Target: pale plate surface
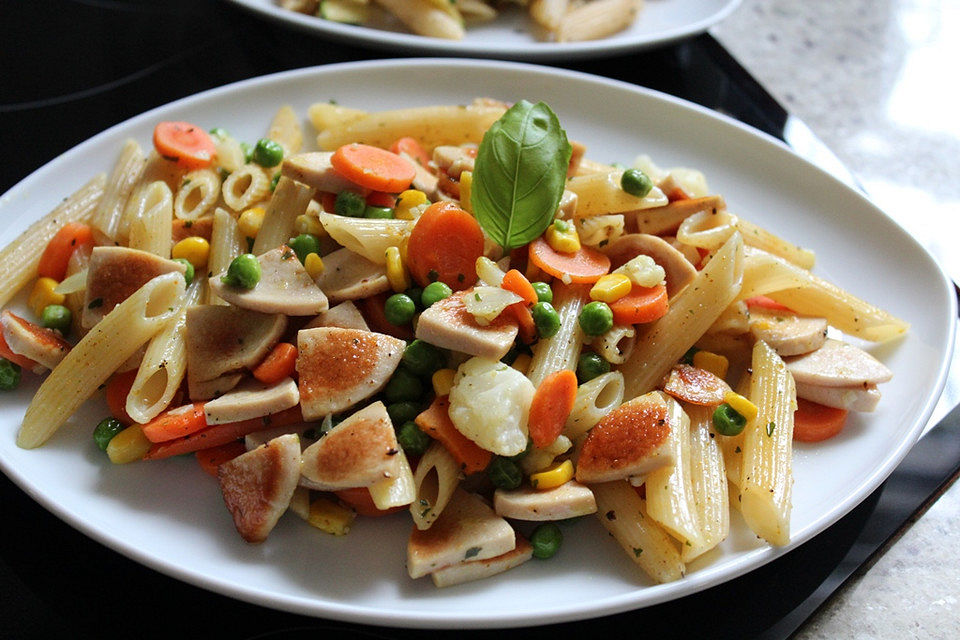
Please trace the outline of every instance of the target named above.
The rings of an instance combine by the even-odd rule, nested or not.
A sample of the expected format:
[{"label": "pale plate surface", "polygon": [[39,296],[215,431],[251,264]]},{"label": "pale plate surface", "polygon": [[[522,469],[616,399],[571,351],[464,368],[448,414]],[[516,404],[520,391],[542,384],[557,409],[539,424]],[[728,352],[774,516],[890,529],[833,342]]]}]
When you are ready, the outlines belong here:
[{"label": "pale plate surface", "polygon": [[[147,147],[153,126],[158,120],[188,120],[207,128],[220,125],[246,141],[261,137],[277,106],[288,102],[302,115],[311,102],[335,99],[342,105],[371,109],[468,102],[475,96],[546,101],[554,108],[571,138],[585,143],[592,159],[629,163],[637,153],[648,153],[663,167],[684,165],[701,169],[733,211],[817,252],[817,272],[912,323],[908,337],[870,350],[895,371],[876,414],[853,416],[842,435],[822,445],[796,447],[792,547],[805,541],[842,516],[879,485],[916,440],[942,388],[954,330],[955,304],[950,287],[933,260],[915,241],[861,195],[801,159],[774,140],[706,110],[643,89],[583,75],[518,64],[445,60],[407,60],[330,66],[253,79],[169,104],[112,128],[47,164],[0,198],[1,242],[5,244],[98,171],[109,171],[123,140],[131,136]],[[178,578],[244,600],[305,614],[377,624],[426,627],[482,627],[538,624],[603,615],[681,597],[752,570],[783,552],[758,544],[735,514],[732,538],[679,582],[652,586],[592,517],[565,528],[565,546],[551,562],[534,561],[494,579],[437,591],[429,580],[410,581],[404,569],[405,545],[411,525],[404,513],[384,519],[359,519],[350,535],[337,539],[314,530],[294,516],[286,515],[264,545],[248,546],[236,534],[216,486],[191,457],[112,467],[90,439],[92,428],[105,413],[105,405],[92,402],[40,451],[18,450],[14,438],[35,383],[5,397],[0,411],[0,467],[39,502],[80,530],[129,557]]]},{"label": "pale plate surface", "polygon": [[730,14],[739,4],[741,0],[647,0],[634,23],[626,29],[607,38],[585,42],[556,43],[539,40],[533,30],[535,26],[523,8],[512,8],[502,12],[494,21],[469,25],[463,40],[456,41],[424,37],[394,28],[379,28],[342,24],[282,9],[272,0],[228,0],[265,18],[281,22],[326,38],[355,45],[359,44],[399,52],[536,60],[555,60],[606,56],[661,45],[685,37],[701,33]]}]

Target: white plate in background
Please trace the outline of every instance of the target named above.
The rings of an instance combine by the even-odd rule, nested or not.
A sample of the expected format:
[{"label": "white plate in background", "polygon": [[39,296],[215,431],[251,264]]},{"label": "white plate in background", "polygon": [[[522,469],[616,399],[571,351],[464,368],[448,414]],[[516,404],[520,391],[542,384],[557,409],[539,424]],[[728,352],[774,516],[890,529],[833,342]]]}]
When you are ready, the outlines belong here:
[{"label": "white plate in background", "polygon": [[913,324],[905,339],[869,348],[895,372],[876,413],[852,416],[843,434],[822,444],[796,446],[791,546],[781,550],[761,545],[733,513],[733,533],[718,551],[696,563],[682,581],[653,586],[592,517],[564,528],[565,543],[551,561],[535,561],[491,579],[438,591],[428,579],[409,580],[404,567],[406,540],[412,525],[404,513],[381,519],[358,518],[349,536],[334,539],[287,515],[263,545],[248,545],[237,536],[214,481],[201,471],[192,456],[113,467],[89,436],[106,411],[103,403],[90,403],[40,450],[24,451],[15,446],[15,435],[36,380],[27,374],[20,390],[4,396],[0,411],[0,467],[38,502],[86,534],[141,563],[188,582],[250,602],[304,614],[366,623],[416,627],[491,627],[541,624],[604,615],[675,599],[748,572],[814,536],[850,510],[878,486],[915,442],[941,391],[952,346],[956,307],[951,286],[927,252],[859,193],[795,155],[782,144],[728,118],[659,93],[592,76],[514,63],[426,59],[344,64],[294,71],[240,82],[166,105],[113,127],[46,164],[0,198],[3,245],[99,171],[109,171],[124,139],[133,137],[146,147],[157,120],[187,120],[206,128],[222,126],[243,140],[261,137],[278,105],[291,104],[302,117],[311,102],[335,99],[339,104],[371,110],[435,104],[464,104],[476,96],[548,102],[571,137],[586,144],[588,156],[601,161],[629,163],[637,153],[647,153],[662,166],[698,167],[736,213],[818,253],[816,272]]}]

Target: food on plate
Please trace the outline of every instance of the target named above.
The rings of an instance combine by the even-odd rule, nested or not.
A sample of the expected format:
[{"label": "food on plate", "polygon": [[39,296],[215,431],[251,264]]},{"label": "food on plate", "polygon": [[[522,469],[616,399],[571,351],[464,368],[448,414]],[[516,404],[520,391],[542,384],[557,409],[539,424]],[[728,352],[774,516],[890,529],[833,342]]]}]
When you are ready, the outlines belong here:
[{"label": "food on plate", "polygon": [[244,541],[262,544],[287,511],[333,536],[372,517],[410,518],[407,571],[443,587],[493,575],[562,552],[563,520],[594,514],[654,582],[680,579],[689,563],[722,543],[735,516],[771,545],[789,544],[793,442],[821,442],[840,433],[849,411],[873,411],[892,372],[858,344],[896,339],[907,324],[811,273],[813,254],[734,214],[695,169],[661,169],[642,155],[631,168],[599,164],[569,139],[548,105],[479,99],[468,105],[409,108],[371,113],[323,102],[309,107],[319,149],[305,150],[300,122],[289,106],[279,109],[264,138],[253,144],[185,122],[158,123],[150,152],[128,140],[110,176],[95,177],[1,253],[0,300],[7,305],[22,288],[29,294],[0,313],[0,388],[15,388],[24,376],[45,376],[15,436],[24,449],[43,446],[102,385],[111,415],[92,428],[93,442],[114,463],[164,464],[171,455],[195,454],[201,469],[217,477],[225,505]]},{"label": "food on plate", "polygon": [[391,29],[405,29],[422,36],[455,40],[462,39],[468,25],[493,20],[504,10],[526,9],[533,23],[532,28],[541,39],[559,42],[572,42],[598,39],[610,36],[630,26],[643,6],[643,0],[357,0],[275,0],[281,8],[339,23],[362,25]]}]

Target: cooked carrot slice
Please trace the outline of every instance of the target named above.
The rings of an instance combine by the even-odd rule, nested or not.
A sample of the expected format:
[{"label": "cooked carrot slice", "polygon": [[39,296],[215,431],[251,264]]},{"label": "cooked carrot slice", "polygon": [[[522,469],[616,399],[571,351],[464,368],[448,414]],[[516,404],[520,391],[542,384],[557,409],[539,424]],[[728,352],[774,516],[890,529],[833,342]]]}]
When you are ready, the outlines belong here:
[{"label": "cooked carrot slice", "polygon": [[202,128],[187,122],[167,122],[159,122],[155,128],[153,136],[154,147],[162,157],[187,169],[198,169],[207,167],[211,164],[216,153],[216,147],[211,137]]},{"label": "cooked carrot slice", "polygon": [[826,406],[797,397],[798,408],[794,414],[794,424],[793,439],[802,442],[816,442],[828,439],[840,433],[844,425],[848,414],[847,410]]},{"label": "cooked carrot slice", "polygon": [[407,160],[395,153],[366,144],[352,143],[339,147],[331,157],[331,164],[338,173],[352,182],[368,189],[392,193],[398,193],[409,187],[416,174],[415,167]]},{"label": "cooked carrot slice", "polygon": [[439,202],[429,206],[419,218],[410,235],[407,251],[407,266],[416,282],[423,287],[437,280],[445,283],[455,291],[466,289],[474,285],[477,279],[475,268],[476,260],[483,255],[484,241],[483,231],[475,218],[452,202]]},{"label": "cooked carrot slice", "polygon": [[593,283],[610,270],[610,261],[608,257],[600,252],[585,246],[575,253],[561,253],[554,250],[541,236],[529,244],[529,259],[538,267],[550,275],[562,280],[568,277],[570,282],[577,283]]},{"label": "cooked carrot slice", "polygon": [[42,277],[48,277],[61,282],[65,276],[69,260],[76,248],[83,245],[94,245],[94,240],[91,226],[79,223],[66,223],[49,242],[41,255],[38,265],[38,275]]},{"label": "cooked carrot slice", "polygon": [[634,284],[629,294],[610,304],[615,324],[628,325],[651,322],[658,319],[667,313],[669,307],[666,287],[662,284],[652,287],[641,287]]},{"label": "cooked carrot slice", "polygon": [[577,391],[577,378],[575,372],[568,370],[560,370],[546,377],[537,388],[530,407],[528,426],[534,447],[541,448],[549,445],[559,436],[573,408]]}]

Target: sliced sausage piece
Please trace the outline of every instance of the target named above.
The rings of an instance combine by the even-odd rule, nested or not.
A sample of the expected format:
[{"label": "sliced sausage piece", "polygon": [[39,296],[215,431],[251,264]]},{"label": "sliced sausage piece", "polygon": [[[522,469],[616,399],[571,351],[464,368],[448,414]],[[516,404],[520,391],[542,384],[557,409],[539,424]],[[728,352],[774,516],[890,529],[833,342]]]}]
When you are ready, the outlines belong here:
[{"label": "sliced sausage piece", "polygon": [[572,480],[557,487],[542,491],[527,487],[511,490],[497,489],[494,494],[494,509],[498,515],[507,518],[530,521],[546,521],[561,520],[595,513],[597,509],[593,492],[587,487]]},{"label": "sliced sausage piece", "polygon": [[821,348],[805,355],[785,358],[788,371],[793,375],[795,382],[799,383],[829,387],[865,387],[888,381],[892,378],[892,371],[868,353],[850,344],[835,339],[827,339]]},{"label": "sliced sausage piece", "polygon": [[235,422],[261,417],[279,412],[297,405],[299,401],[299,392],[295,381],[289,377],[273,385],[268,386],[256,380],[249,380],[234,390],[204,404],[207,425]]},{"label": "sliced sausage piece", "polygon": [[6,309],[0,316],[0,326],[2,330],[3,338],[9,348],[13,353],[28,359],[35,363],[31,371],[36,374],[42,374],[47,369],[53,370],[71,349],[70,343],[63,339],[57,332],[34,324],[16,315]]},{"label": "sliced sausage piece", "polygon": [[256,543],[264,541],[290,503],[300,475],[300,447],[297,435],[290,434],[276,438],[265,445],[220,465],[218,469],[218,479],[225,503],[232,516],[238,532],[247,542]]},{"label": "sliced sausage piece", "polygon": [[697,272],[695,268],[683,254],[660,237],[647,234],[627,234],[610,243],[601,249],[611,260],[611,270],[616,269],[639,255],[645,255],[649,256],[664,269],[668,296],[672,297],[687,285],[695,277]]},{"label": "sliced sausage piece", "polygon": [[314,318],[302,328],[307,329],[325,326],[357,329],[365,331],[370,331],[369,327],[356,305],[351,301],[344,301]]},{"label": "sliced sausage piece", "polygon": [[815,351],[826,343],[827,323],[825,318],[802,316],[788,312],[751,307],[749,313],[749,330],[756,338],[764,341],[782,357],[800,355]]},{"label": "sliced sausage piece", "polygon": [[456,293],[432,305],[420,315],[416,329],[416,337],[437,346],[489,359],[498,360],[504,356],[512,346],[518,332],[517,325],[500,316],[487,326],[480,326],[466,308],[462,297],[472,294],[472,288],[463,292]]},{"label": "sliced sausage piece", "polygon": [[797,397],[827,406],[851,411],[866,412],[874,411],[882,395],[875,385],[864,387],[830,387],[800,383],[796,383]]},{"label": "sliced sausage piece", "polygon": [[499,516],[478,496],[457,488],[438,519],[429,529],[421,530],[414,527],[408,542],[407,553],[407,569],[411,578],[418,578],[443,568],[469,561],[485,560],[499,556],[516,548],[516,536],[511,526]]},{"label": "sliced sausage piece", "polygon": [[303,451],[302,475],[311,482],[311,488],[319,488],[327,491],[357,487],[367,487],[386,478],[396,478],[401,469],[401,460],[393,426],[382,402],[377,402],[355,413],[329,431],[325,436]]},{"label": "sliced sausage piece", "polygon": [[321,192],[338,193],[345,190],[353,191],[365,196],[369,191],[352,182],[344,177],[335,170],[331,162],[332,152],[309,152],[288,157],[282,163],[281,174],[290,179],[303,183]]},{"label": "sliced sausage piece", "polygon": [[386,276],[385,267],[378,265],[347,249],[343,248],[323,256],[324,272],[314,280],[332,305],[347,300],[357,300],[388,291],[390,286]]},{"label": "sliced sausage piece", "polygon": [[487,578],[516,567],[533,558],[533,546],[522,536],[516,533],[516,547],[512,550],[489,559],[469,561],[443,568],[433,572],[431,577],[436,587],[446,587]]},{"label": "sliced sausage piece", "polygon": [[280,246],[261,255],[257,258],[261,268],[261,278],[254,288],[247,290],[227,285],[222,280],[224,273],[218,274],[209,280],[210,287],[215,293],[226,301],[238,307],[264,313],[279,313],[291,316],[314,315],[325,311],[328,307],[328,301],[323,292],[308,274],[292,249],[286,246]]},{"label": "sliced sausage piece", "polygon": [[320,327],[298,331],[298,352],[296,368],[299,373],[300,402],[305,420],[315,420],[344,410],[373,395],[383,388],[399,364],[406,345],[404,341],[387,335],[373,332],[335,327]]},{"label": "sliced sausage piece", "polygon": [[723,403],[725,394],[731,390],[730,386],[722,379],[714,374],[703,369],[684,364],[674,366],[668,375],[663,390],[668,394],[678,399],[701,406],[717,406]]}]

